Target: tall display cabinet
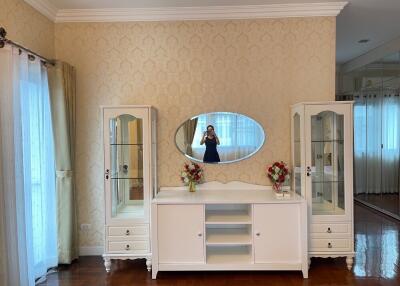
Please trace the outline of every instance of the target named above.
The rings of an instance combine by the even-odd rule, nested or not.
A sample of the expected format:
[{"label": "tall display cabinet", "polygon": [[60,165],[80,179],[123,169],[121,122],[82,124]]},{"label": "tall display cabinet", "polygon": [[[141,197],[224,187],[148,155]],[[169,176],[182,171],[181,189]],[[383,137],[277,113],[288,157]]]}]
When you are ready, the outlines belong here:
[{"label": "tall display cabinet", "polygon": [[291,119],[292,138],[291,142],[292,150],[293,189],[307,199],[308,208],[309,232],[308,236],[309,248],[309,264],[311,257],[345,257],[348,269],[352,267],[354,254],[353,182],[353,102],[314,102],[312,103],[300,103],[292,106]]},{"label": "tall display cabinet", "polygon": [[156,111],[150,106],[111,106],[102,108],[103,123],[104,169],[105,225],[105,250],[103,255],[105,268],[108,273],[111,268],[111,259],[127,259],[146,258],[147,270],[151,270],[150,216],[150,203],[153,196],[156,192],[156,155],[155,151]]}]

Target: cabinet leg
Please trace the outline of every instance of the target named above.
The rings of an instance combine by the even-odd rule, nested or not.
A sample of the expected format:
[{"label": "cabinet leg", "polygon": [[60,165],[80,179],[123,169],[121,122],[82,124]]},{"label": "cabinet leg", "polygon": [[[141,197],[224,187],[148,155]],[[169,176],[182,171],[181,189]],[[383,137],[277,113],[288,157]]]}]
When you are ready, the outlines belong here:
[{"label": "cabinet leg", "polygon": [[352,269],[353,261],[353,256],[347,256],[346,258],[346,262],[348,270],[351,270]]},{"label": "cabinet leg", "polygon": [[157,275],[158,271],[153,268],[152,273],[152,278],[153,280],[157,279]]},{"label": "cabinet leg", "polygon": [[308,269],[303,269],[302,271],[303,277],[304,279],[308,279]]},{"label": "cabinet leg", "polygon": [[148,257],[147,256],[146,261],[147,270],[150,272],[152,268],[152,261],[151,257]]},{"label": "cabinet leg", "polygon": [[111,269],[111,259],[107,257],[104,257],[104,265],[107,273],[109,273]]}]

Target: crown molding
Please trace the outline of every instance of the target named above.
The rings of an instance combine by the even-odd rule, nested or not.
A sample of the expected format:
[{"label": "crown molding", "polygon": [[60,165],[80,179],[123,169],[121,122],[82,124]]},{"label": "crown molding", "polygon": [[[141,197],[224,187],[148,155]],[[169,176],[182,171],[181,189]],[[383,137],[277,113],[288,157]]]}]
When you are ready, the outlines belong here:
[{"label": "crown molding", "polygon": [[48,0],[23,0],[42,14],[54,22],[58,23],[67,22],[119,22],[142,21],[166,21],[189,20],[213,20],[236,19],[284,18],[293,17],[337,16],[348,2],[301,3],[254,5],[222,6],[188,7],[143,8],[133,8],[119,9],[115,8],[103,9],[58,9]]},{"label": "crown molding", "polygon": [[49,19],[54,22],[56,21],[56,17],[58,10],[56,6],[55,6],[47,0],[24,0],[24,1]]},{"label": "crown molding", "polygon": [[[166,21],[189,20],[211,20],[234,19],[280,18],[297,17],[337,16],[348,2],[325,2],[323,3],[302,3],[280,4],[258,5],[222,6],[192,7],[147,8],[127,9],[61,9],[56,13],[55,22],[59,23],[64,22],[118,22],[141,21]],[[38,2],[43,0],[28,0]]]}]

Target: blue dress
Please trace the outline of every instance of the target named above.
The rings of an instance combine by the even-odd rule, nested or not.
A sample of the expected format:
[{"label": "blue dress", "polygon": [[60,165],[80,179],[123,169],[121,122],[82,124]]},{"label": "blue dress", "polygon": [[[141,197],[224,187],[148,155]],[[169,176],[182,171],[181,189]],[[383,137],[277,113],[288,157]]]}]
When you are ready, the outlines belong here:
[{"label": "blue dress", "polygon": [[203,158],[203,162],[206,163],[216,163],[220,162],[219,153],[218,155],[217,146],[217,142],[215,137],[214,137],[211,139],[208,138],[210,137],[206,137],[205,142],[206,149]]}]

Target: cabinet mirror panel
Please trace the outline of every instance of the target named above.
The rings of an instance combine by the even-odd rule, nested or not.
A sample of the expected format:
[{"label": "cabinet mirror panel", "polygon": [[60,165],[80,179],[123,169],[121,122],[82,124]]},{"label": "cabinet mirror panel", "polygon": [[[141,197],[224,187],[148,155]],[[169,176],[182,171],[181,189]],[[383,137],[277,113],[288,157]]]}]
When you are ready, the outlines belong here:
[{"label": "cabinet mirror panel", "polygon": [[143,133],[142,119],[130,115],[124,114],[110,119],[110,144],[111,168],[110,172],[112,205],[112,217],[117,218],[122,218],[141,217],[144,215],[143,200]]},{"label": "cabinet mirror panel", "polygon": [[180,152],[193,161],[216,164],[221,163],[229,163],[238,161],[249,157],[253,155],[263,146],[265,139],[265,134],[261,125],[254,120],[242,114],[227,112],[214,112],[199,115],[189,119],[182,123],[176,132],[175,139],[176,145]]},{"label": "cabinet mirror panel", "polygon": [[343,136],[344,126],[343,115],[330,111],[325,111],[311,117],[311,161],[312,191],[312,208],[313,214],[320,215],[344,214],[344,145]]}]

